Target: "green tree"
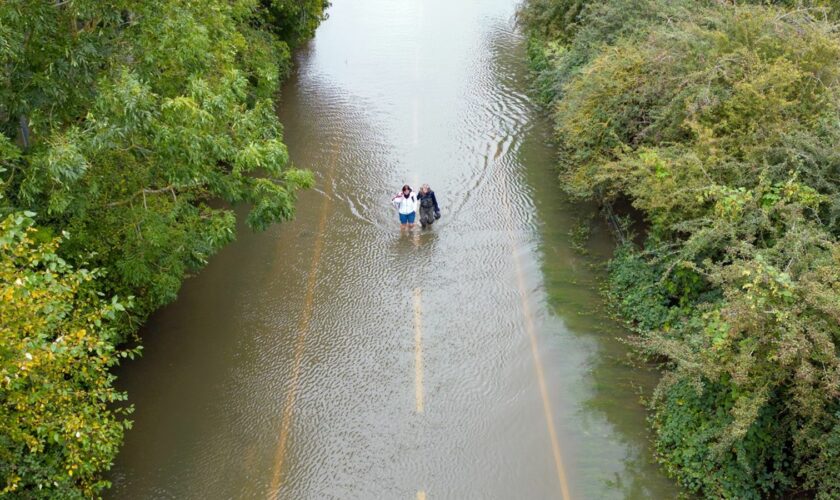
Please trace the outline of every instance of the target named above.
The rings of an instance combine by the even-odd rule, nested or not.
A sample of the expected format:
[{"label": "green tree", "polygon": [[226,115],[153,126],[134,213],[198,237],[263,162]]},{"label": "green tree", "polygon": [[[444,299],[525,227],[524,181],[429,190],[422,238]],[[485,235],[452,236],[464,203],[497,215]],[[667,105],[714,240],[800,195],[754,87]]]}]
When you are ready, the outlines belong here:
[{"label": "green tree", "polygon": [[0,221],[0,334],[0,470],[3,482],[2,493],[24,498],[31,497],[61,498],[94,495],[108,484],[98,476],[110,467],[129,422],[124,418],[131,408],[113,406],[125,399],[125,394],[115,390],[110,370],[121,357],[133,356],[135,351],[115,349],[114,318],[126,310],[118,299],[104,300],[95,292],[95,282],[100,276],[100,272],[74,268],[56,254],[61,239],[46,239],[32,227],[34,221],[27,215],[15,213]]},{"label": "green tree", "polygon": [[[0,118],[5,135],[2,180],[8,207],[37,211],[40,224],[72,234],[61,253],[72,262],[90,262],[109,271],[108,293],[137,296],[136,321],[174,297],[185,274],[206,262],[207,257],[233,238],[234,214],[225,204],[246,203],[252,206],[247,221],[255,229],[292,217],[296,192],[312,184],[310,173],[290,167],[272,100],[290,56],[285,43],[260,25],[265,13],[259,1],[183,2],[168,0],[106,2],[82,1],[58,3],[40,0],[5,2],[0,8],[0,24],[13,35],[3,47],[3,66],[11,69],[0,83]],[[309,20],[300,35],[311,33],[313,24]]]},{"label": "green tree", "polygon": [[329,5],[328,0],[260,0],[261,9],[260,13],[262,20],[269,29],[283,40],[295,46],[314,35],[315,30],[321,21],[325,19],[325,10]]},{"label": "green tree", "polygon": [[[0,415],[0,466],[6,492],[25,497],[93,497],[106,485],[100,474],[109,468],[127,423],[112,404],[125,396],[113,390],[108,369],[116,362],[119,346],[154,309],[175,299],[182,280],[234,237],[236,205],[247,205],[246,223],[256,230],[293,217],[297,192],[312,185],[312,173],[291,166],[275,111],[275,96],[290,65],[290,48],[311,36],[323,16],[325,1],[283,2],[252,0],[7,0],[0,3],[0,195],[0,217],[4,218],[0,243],[0,289],[5,296],[0,309],[0,357],[4,377]],[[134,297],[130,309],[101,297]]]}]

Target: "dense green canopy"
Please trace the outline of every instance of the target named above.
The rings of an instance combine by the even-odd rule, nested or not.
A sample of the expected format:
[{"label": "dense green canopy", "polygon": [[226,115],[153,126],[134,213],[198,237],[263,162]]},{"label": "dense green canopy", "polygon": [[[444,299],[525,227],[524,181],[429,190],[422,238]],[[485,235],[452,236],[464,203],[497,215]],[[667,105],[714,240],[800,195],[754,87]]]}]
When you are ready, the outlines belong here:
[{"label": "dense green canopy", "polygon": [[610,289],[615,305],[639,332],[635,343],[653,359],[664,360],[665,374],[652,403],[658,455],[665,466],[688,489],[711,497],[757,498],[805,489],[827,499],[840,496],[840,149],[840,44],[834,2],[755,2],[751,5],[709,1],[611,0],[604,2],[532,0],[521,13],[532,34],[531,54],[537,70],[537,86],[552,112],[563,157],[560,177],[572,195],[599,199],[605,203],[626,198],[648,221],[644,248],[622,247],[611,264]]},{"label": "dense green canopy", "polygon": [[[0,4],[0,194],[0,218],[5,219],[0,247],[3,260],[2,290],[14,300],[0,320],[0,398],[4,407],[0,415],[0,473],[7,489],[23,496],[67,496],[95,494],[121,440],[123,420],[107,410],[106,403],[122,398],[112,390],[107,368],[114,363],[114,347],[134,331],[150,312],[174,299],[184,276],[234,237],[233,203],[248,204],[247,224],[257,229],[293,217],[296,192],[313,184],[311,173],[290,166],[273,100],[290,63],[289,48],[311,36],[323,15],[325,0],[66,0],[6,0]],[[49,367],[20,381],[23,358],[45,356],[80,330],[91,348],[52,358]],[[20,401],[40,391],[64,391],[48,413],[36,415],[23,412]],[[91,419],[79,424],[85,451],[79,451],[66,434],[70,414]],[[89,377],[65,376],[89,368]]]}]

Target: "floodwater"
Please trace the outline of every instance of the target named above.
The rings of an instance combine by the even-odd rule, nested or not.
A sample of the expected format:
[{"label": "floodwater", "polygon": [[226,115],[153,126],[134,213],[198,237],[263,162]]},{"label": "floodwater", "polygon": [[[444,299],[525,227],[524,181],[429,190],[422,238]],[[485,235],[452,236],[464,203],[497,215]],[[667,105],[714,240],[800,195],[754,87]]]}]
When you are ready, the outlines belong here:
[{"label": "floodwater", "polygon": [[[626,349],[617,339],[623,332],[608,319],[597,291],[598,263],[608,256],[613,244],[590,207],[572,206],[563,199],[554,174],[550,127],[529,100],[524,40],[514,27],[515,2],[508,0],[459,1],[429,0],[336,0],[314,40],[297,53],[295,74],[286,84],[278,107],[293,162],[316,172],[317,188],[302,194],[296,220],[256,234],[246,230],[183,287],[178,301],[154,315],[144,330],[144,358],[121,367],[119,383],[136,407],[135,421],[112,474],[113,498],[673,498],[678,492],[653,464],[640,393],[652,386],[654,374],[627,365]],[[401,234],[389,197],[405,184],[431,183],[443,210],[443,218],[429,230]],[[574,250],[570,234],[582,219],[593,222],[587,257]]]}]

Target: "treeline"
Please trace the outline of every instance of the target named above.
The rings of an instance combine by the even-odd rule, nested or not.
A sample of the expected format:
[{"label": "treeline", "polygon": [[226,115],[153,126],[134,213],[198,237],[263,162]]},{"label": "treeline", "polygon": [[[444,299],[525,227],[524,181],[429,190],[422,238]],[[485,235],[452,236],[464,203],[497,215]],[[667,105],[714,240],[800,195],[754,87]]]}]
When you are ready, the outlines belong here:
[{"label": "treeline", "polygon": [[840,1],[747,2],[676,0],[529,0],[519,15],[531,34],[530,55],[536,71],[536,86],[554,118],[557,142],[562,150],[561,180],[572,196],[597,199],[604,203],[630,202],[647,220],[642,244],[628,243],[619,248],[609,268],[609,295],[636,332],[633,342],[642,353],[663,365],[663,376],[650,404],[658,460],[687,490],[707,497],[758,498],[797,494],[827,499],[840,497],[840,207],[840,34],[837,23]]},{"label": "treeline", "polygon": [[150,312],[175,299],[183,278],[234,237],[235,219],[231,207],[239,202],[249,204],[248,225],[258,229],[293,216],[296,192],[313,184],[311,173],[290,166],[273,100],[290,64],[290,48],[311,36],[323,17],[326,0],[5,0],[0,6],[0,346],[0,494],[24,498],[67,498],[96,496],[108,485],[101,475],[109,469],[123,437],[130,408],[114,404],[127,396],[114,389],[110,367],[138,351],[123,347]]}]

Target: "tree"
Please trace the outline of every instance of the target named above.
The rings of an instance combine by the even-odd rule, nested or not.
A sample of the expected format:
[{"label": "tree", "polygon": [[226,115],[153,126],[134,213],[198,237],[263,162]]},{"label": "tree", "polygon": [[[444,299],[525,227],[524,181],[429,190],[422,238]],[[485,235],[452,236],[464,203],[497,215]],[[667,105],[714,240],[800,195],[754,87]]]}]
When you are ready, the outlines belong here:
[{"label": "tree", "polygon": [[[312,185],[310,173],[291,168],[272,100],[290,56],[286,44],[261,26],[262,5],[253,1],[182,2],[171,0],[80,1],[57,3],[46,0],[5,2],[0,8],[0,24],[14,34],[4,47],[2,65],[10,70],[0,84],[0,128],[5,132],[2,179],[8,207],[39,212],[39,224],[72,234],[60,251],[72,263],[89,262],[108,271],[107,294],[136,295],[135,326],[151,311],[174,299],[183,277],[233,238],[234,216],[226,204],[250,203],[249,224],[257,229],[293,216],[297,190]],[[311,32],[311,19],[301,33]]]},{"label": "tree", "polygon": [[109,468],[129,424],[125,417],[131,409],[114,405],[125,400],[125,394],[114,389],[111,369],[122,357],[133,356],[137,351],[117,349],[114,344],[117,334],[113,326],[115,317],[125,311],[124,303],[115,298],[104,300],[94,289],[101,272],[74,268],[56,254],[62,238],[46,238],[33,228],[32,214],[14,213],[0,221],[0,333],[0,471],[3,482],[2,493],[23,497],[58,497],[93,496],[108,484],[98,476]]},{"label": "tree", "polygon": [[[246,221],[255,230],[293,217],[297,192],[312,185],[312,173],[290,165],[274,103],[280,82],[290,67],[290,47],[311,36],[322,17],[326,1],[284,2],[251,0],[9,0],[0,2],[0,184],[0,294],[0,368],[4,377],[0,384],[0,470],[5,480],[5,492],[25,497],[93,497],[107,484],[100,477],[110,466],[128,423],[117,405],[126,396],[113,389],[109,370],[119,357],[136,353],[117,349],[154,309],[175,299],[182,280],[234,237],[236,203],[250,206]],[[104,297],[133,297],[130,307],[120,301]]]}]

